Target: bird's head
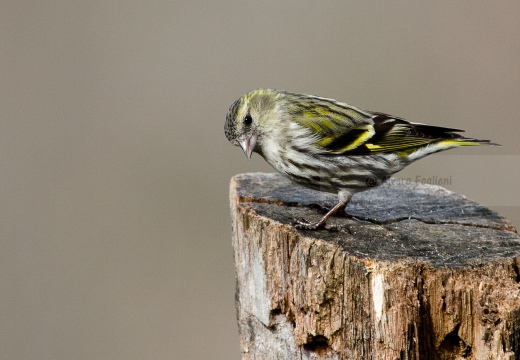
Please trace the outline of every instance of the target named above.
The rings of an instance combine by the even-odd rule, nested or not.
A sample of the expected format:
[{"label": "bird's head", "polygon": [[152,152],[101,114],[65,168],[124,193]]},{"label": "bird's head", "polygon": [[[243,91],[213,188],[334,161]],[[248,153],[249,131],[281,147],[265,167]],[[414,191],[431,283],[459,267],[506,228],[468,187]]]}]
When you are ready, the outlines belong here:
[{"label": "bird's head", "polygon": [[277,98],[279,93],[274,90],[268,89],[260,89],[251,92],[243,96],[232,104],[226,116],[225,129],[225,134],[227,138],[233,145],[240,146],[246,155],[250,160],[253,151],[257,152],[261,152],[262,139],[266,134],[269,124],[277,119]]}]

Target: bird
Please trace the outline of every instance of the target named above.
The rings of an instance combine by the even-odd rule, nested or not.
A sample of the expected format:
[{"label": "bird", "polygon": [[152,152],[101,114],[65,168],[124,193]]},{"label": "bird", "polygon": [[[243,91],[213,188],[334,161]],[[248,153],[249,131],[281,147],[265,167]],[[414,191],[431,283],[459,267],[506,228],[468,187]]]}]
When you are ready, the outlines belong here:
[{"label": "bird", "polygon": [[340,210],[344,210],[354,194],[380,186],[393,175],[415,161],[434,153],[462,146],[499,145],[486,140],[465,137],[460,134],[463,130],[411,122],[399,117],[379,112],[363,110],[342,102],[329,98],[270,89],[257,89],[242,96],[231,105],[227,113],[224,127],[225,135],[232,144],[241,147],[248,160],[253,152],[258,153],[277,171],[295,183],[315,190],[337,194],[338,202],[319,221],[296,220],[295,228],[306,230],[316,230],[324,228],[328,219]]}]

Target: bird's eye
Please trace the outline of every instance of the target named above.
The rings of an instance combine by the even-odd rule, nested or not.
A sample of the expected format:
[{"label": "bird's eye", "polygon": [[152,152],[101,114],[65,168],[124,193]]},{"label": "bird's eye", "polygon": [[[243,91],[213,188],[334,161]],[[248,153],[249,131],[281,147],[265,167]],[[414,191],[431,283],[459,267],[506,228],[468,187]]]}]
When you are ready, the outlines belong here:
[{"label": "bird's eye", "polygon": [[244,124],[249,125],[251,124],[253,120],[252,119],[251,115],[249,114],[247,114],[244,118]]}]

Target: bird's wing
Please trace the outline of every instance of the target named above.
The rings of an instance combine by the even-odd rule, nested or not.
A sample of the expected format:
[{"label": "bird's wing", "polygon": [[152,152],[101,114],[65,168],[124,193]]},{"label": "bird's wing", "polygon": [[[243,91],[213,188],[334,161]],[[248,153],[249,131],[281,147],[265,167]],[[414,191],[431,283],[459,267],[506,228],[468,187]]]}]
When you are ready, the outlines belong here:
[{"label": "bird's wing", "polygon": [[441,127],[409,122],[403,119],[382,113],[358,111],[356,117],[354,112],[358,109],[351,108],[352,116],[342,118],[338,115],[334,118],[327,114],[300,118],[297,122],[310,129],[317,139],[315,145],[326,154],[335,155],[365,155],[395,152],[409,153],[432,143],[446,142],[451,141],[455,143],[467,143],[478,140],[465,138],[456,133],[464,130]]},{"label": "bird's wing", "polygon": [[357,154],[373,154],[378,153],[401,152],[406,153],[428,145],[434,143],[453,141],[456,142],[466,142],[473,139],[467,139],[456,132],[463,132],[464,130],[442,127],[433,126],[417,123],[412,123],[400,118],[391,116],[383,113],[372,112],[373,116],[373,121],[374,135],[353,150],[352,155]]},{"label": "bird's wing", "polygon": [[297,106],[290,109],[291,118],[295,123],[308,130],[315,140],[316,148],[324,153],[337,154],[353,150],[362,145],[375,134],[372,118],[372,114],[357,109],[346,104],[323,98],[310,97],[303,101],[299,101]]}]

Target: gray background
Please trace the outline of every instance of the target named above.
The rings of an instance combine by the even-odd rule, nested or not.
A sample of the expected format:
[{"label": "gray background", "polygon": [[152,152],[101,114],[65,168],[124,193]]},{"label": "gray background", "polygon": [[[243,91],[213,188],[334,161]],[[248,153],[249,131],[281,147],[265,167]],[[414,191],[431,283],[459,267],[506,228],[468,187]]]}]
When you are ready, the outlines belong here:
[{"label": "gray background", "polygon": [[251,171],[273,171],[257,154],[249,161],[224,138],[223,125],[228,106],[240,95],[257,87],[270,87],[336,98],[366,109],[382,111],[415,121],[466,129],[471,136],[491,139],[505,146],[458,149],[417,162],[401,175],[407,177],[453,176],[450,188],[493,207],[520,226],[518,183],[520,91],[520,1],[422,1],[267,1],[245,2],[215,1],[27,1],[3,0],[0,5],[0,359],[239,359],[239,347],[234,306],[234,281],[227,185],[232,174]]}]

